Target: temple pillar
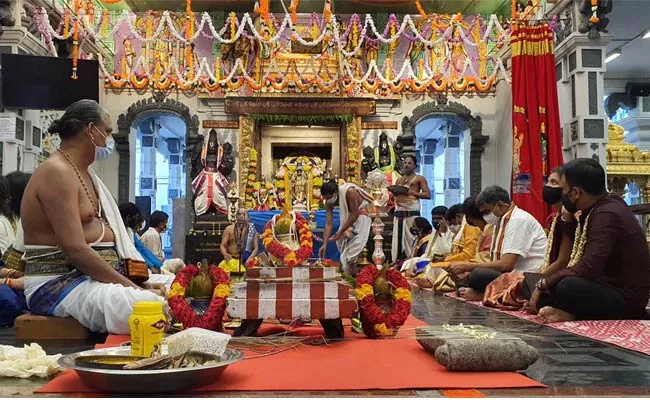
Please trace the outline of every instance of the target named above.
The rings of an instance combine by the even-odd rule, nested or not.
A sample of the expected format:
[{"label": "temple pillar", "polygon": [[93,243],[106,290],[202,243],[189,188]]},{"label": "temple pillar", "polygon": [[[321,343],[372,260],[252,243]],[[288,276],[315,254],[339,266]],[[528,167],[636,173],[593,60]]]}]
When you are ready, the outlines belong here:
[{"label": "temple pillar", "polygon": [[605,146],[608,140],[607,133],[608,122],[604,108],[604,83],[606,48],[611,39],[610,35],[597,35],[579,32],[580,25],[578,21],[584,21],[577,3],[570,3],[562,16],[568,19],[558,31],[556,37],[556,67],[560,116],[563,137],[564,161],[579,158],[592,158],[599,161],[605,167],[606,159]]}]

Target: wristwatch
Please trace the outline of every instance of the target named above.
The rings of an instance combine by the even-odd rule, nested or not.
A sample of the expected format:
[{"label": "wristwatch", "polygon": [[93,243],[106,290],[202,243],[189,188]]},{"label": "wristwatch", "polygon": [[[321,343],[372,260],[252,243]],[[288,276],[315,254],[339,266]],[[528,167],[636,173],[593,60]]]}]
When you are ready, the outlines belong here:
[{"label": "wristwatch", "polygon": [[546,284],[545,279],[541,279],[537,282],[536,286],[536,290],[537,289],[541,291],[544,291],[546,288]]}]

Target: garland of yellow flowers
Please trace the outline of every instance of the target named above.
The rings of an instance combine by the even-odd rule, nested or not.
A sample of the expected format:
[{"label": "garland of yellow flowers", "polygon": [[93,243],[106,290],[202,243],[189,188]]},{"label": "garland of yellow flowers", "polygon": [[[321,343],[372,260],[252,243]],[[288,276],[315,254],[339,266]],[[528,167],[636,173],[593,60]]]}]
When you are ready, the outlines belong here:
[{"label": "garland of yellow flowers", "polygon": [[544,263],[540,269],[540,273],[545,274],[550,265],[550,256],[553,245],[554,235],[555,230],[557,222],[560,217],[560,213],[558,213],[553,220],[551,225],[547,242],[547,247],[545,256]]},{"label": "garland of yellow flowers", "polygon": [[313,254],[313,235],[305,218],[299,213],[295,213],[295,225],[298,233],[300,246],[296,251],[292,250],[276,239],[273,230],[274,230],[273,219],[266,224],[262,237],[262,242],[269,254],[281,260],[288,267],[292,268],[305,262]]},{"label": "garland of yellow flowers", "polygon": [[584,249],[587,241],[587,230],[591,213],[586,218],[583,226],[581,226],[579,222],[575,232],[575,238],[570,258],[568,265],[569,268],[572,267],[578,263],[582,257],[584,253]]}]

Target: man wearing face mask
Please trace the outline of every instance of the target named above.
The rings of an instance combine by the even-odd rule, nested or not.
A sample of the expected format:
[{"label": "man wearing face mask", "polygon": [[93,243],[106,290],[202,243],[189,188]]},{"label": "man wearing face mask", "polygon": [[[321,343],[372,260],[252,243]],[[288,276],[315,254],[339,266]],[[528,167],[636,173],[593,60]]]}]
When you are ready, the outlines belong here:
[{"label": "man wearing face mask", "polygon": [[580,211],[579,224],[575,232],[574,250],[569,261],[568,267],[554,272],[539,281],[531,297],[530,306],[549,322],[556,322],[577,319],[647,319],[646,309],[650,291],[650,256],[644,231],[622,198],[606,191],[605,171],[599,163],[592,159],[578,159],[565,164],[562,169],[562,204],[571,214]]},{"label": "man wearing face mask", "polygon": [[463,213],[469,204],[474,205],[473,198],[469,198],[461,205],[455,205],[449,208],[447,216],[452,234],[452,240],[451,253],[442,259],[436,260],[428,266],[424,274],[416,279],[416,284],[422,288],[432,288],[436,291],[452,291],[456,286],[444,269],[449,266],[451,262],[466,261],[474,261],[479,249],[479,245],[481,234],[481,229],[468,223],[466,217]]},{"label": "man wearing face mask", "polygon": [[486,286],[504,272],[516,271],[523,272],[536,272],[542,264],[546,253],[546,246],[547,238],[541,225],[534,217],[511,202],[508,192],[503,188],[496,186],[490,186],[482,191],[476,198],[476,204],[481,212],[486,223],[496,226],[490,251],[490,262],[483,263],[460,262],[451,264],[447,269],[452,278],[457,281],[469,271],[468,287],[459,288],[459,294],[467,299],[476,300],[482,300]]},{"label": "man wearing face mask", "polygon": [[155,211],[151,214],[150,221],[150,228],[142,235],[141,240],[144,245],[164,264],[160,271],[164,274],[175,274],[185,267],[183,260],[177,258],[171,259],[165,259],[163,251],[163,247],[161,234],[167,231],[168,227],[169,215],[162,211]]},{"label": "man wearing face mask", "polygon": [[22,204],[22,225],[24,230],[25,292],[28,305],[32,313],[59,317],[73,317],[93,332],[129,333],[128,321],[135,303],[145,301],[164,303],[164,292],[160,286],[136,285],[134,278],[140,282],[148,277],[147,266],[130,239],[117,205],[110,192],[89,168],[93,162],[107,158],[113,150],[110,115],[93,100],[81,100],[69,106],[61,118],[52,123],[47,131],[60,134],[61,148],[37,168],[25,189]]},{"label": "man wearing face mask", "polygon": [[[321,195],[325,202],[326,220],[322,245],[319,251],[319,257],[324,257],[329,242],[336,242],[340,252],[340,260],[343,271],[349,273],[351,264],[355,262],[366,245],[371,227],[371,219],[368,215],[367,208],[372,204],[373,200],[371,196],[356,184],[349,183],[339,186],[335,180],[330,180],[321,186]],[[333,221],[333,209],[339,207],[340,228],[332,237]]]}]

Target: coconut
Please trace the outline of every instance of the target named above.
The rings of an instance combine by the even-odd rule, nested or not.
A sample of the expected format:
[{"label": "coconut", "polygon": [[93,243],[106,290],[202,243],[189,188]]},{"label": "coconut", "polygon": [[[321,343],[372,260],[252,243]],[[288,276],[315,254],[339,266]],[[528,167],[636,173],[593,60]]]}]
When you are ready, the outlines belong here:
[{"label": "coconut", "polygon": [[189,287],[189,296],[193,298],[211,298],[214,290],[214,286],[210,277],[208,273],[208,262],[205,258],[200,265],[200,269],[198,274],[191,280]]}]

